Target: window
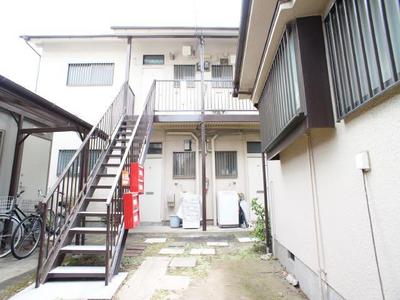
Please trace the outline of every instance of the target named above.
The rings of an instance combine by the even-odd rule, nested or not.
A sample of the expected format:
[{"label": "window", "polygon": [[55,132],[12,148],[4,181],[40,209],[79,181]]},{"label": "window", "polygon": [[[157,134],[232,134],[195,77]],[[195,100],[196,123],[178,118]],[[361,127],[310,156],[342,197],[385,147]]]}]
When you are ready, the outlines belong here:
[{"label": "window", "polygon": [[143,55],[143,65],[163,65],[164,63],[164,55]]},{"label": "window", "polygon": [[173,155],[173,178],[177,178],[190,179],[195,178],[196,162],[195,156],[195,152],[174,152]]},{"label": "window", "polygon": [[148,154],[162,154],[162,143],[158,142],[156,143],[150,143],[149,146],[148,150]]},{"label": "window", "polygon": [[237,176],[237,152],[235,151],[216,151],[215,154],[215,159],[216,177],[219,178],[236,178]]},{"label": "window", "polygon": [[[174,78],[175,82],[174,87],[179,88],[180,86],[180,82],[178,81],[191,81],[195,80],[195,65],[174,65]],[[188,82],[187,85],[189,87],[194,87],[194,82]]]},{"label": "window", "polygon": [[232,88],[233,69],[232,65],[213,65],[211,70],[212,80],[215,81],[222,81],[220,82],[214,82],[212,83],[212,87],[219,88]]},{"label": "window", "polygon": [[324,21],[331,73],[332,83],[335,96],[338,119],[342,118],[394,83],[399,81],[400,73],[400,36],[397,31],[400,26],[400,2],[391,0],[375,1],[361,1],[337,0]]},{"label": "window", "polygon": [[261,153],[261,142],[247,142],[247,153]]},{"label": "window", "polygon": [[80,63],[76,64],[68,64],[67,86],[111,86],[113,83],[114,67],[114,63]]},{"label": "window", "polygon": [[[77,150],[59,150],[58,160],[57,167],[57,176],[59,176],[64,170],[74,155],[76,151]],[[94,167],[102,151],[98,150],[90,150],[89,155],[89,173]],[[80,160],[78,159],[75,166],[74,167],[74,171],[75,169],[78,175],[80,172]]]}]

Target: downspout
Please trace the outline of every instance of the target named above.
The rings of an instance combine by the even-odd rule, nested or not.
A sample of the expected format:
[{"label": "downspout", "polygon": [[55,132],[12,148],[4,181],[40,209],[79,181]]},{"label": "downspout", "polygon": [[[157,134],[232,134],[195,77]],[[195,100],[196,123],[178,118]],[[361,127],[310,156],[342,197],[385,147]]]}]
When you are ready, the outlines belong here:
[{"label": "downspout", "polygon": [[37,92],[38,84],[40,68],[41,66],[41,61],[42,57],[40,53],[29,43],[29,38],[27,37],[23,37],[23,38],[25,42],[28,46],[30,48],[37,54],[39,58],[38,63],[36,77],[35,84],[35,88],[34,90],[36,94]]},{"label": "downspout", "polygon": [[195,140],[196,144],[196,186],[196,194],[199,194],[200,192],[200,174],[198,166],[199,165],[198,160],[199,162],[199,141],[195,134],[191,132],[167,132],[167,135],[186,136],[190,136]]},{"label": "downspout", "polygon": [[[129,37],[127,39],[126,61],[125,72],[125,79],[124,81],[126,85],[125,87],[124,94],[124,108],[126,113],[128,112],[127,105],[128,90],[129,86],[130,73],[131,57],[132,39],[133,38]],[[134,114],[134,110],[133,108],[132,114],[133,115]],[[133,103],[133,107],[134,107],[135,103]]]},{"label": "downspout", "polygon": [[213,214],[214,226],[217,226],[217,212],[216,187],[216,183],[215,164],[215,141],[218,137],[218,134],[217,134],[213,136],[211,140],[212,153],[211,160],[211,170],[212,176],[211,180],[212,184],[212,190],[213,208]]},{"label": "downspout", "polygon": [[267,253],[272,253],[273,255],[272,241],[271,228],[270,221],[270,217],[268,205],[268,192],[267,181],[266,162],[266,157],[265,152],[262,152],[262,169],[263,179],[264,199],[264,203],[265,223],[265,233]]}]

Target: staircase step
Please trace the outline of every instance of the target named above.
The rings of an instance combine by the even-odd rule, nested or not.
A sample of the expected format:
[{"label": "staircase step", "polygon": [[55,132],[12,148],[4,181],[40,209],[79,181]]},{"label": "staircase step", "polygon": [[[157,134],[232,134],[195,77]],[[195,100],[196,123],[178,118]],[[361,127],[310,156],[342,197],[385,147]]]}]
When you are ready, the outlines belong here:
[{"label": "staircase step", "polygon": [[125,149],[126,147],[127,146],[122,146],[118,145],[117,147],[117,145],[113,145],[112,147],[111,145],[111,149]]},{"label": "staircase step", "polygon": [[106,227],[74,227],[70,229],[70,232],[75,233],[88,233],[86,234],[95,233],[106,233]]},{"label": "staircase step", "polygon": [[116,174],[108,174],[104,173],[100,173],[95,176],[102,177],[112,177],[112,178],[116,176]]},{"label": "staircase step", "polygon": [[106,245],[68,245],[63,247],[59,250],[63,253],[67,253],[86,254],[105,254],[106,249]]},{"label": "staircase step", "polygon": [[86,197],[85,199],[92,202],[106,202],[107,199],[105,198],[89,197]]},{"label": "staircase step", "polygon": [[107,154],[106,157],[111,158],[120,158],[124,155],[120,154]]},{"label": "staircase step", "polygon": [[109,189],[113,186],[109,185],[92,185],[91,188],[98,189]]},{"label": "staircase step", "polygon": [[117,138],[113,141],[120,142],[127,142],[130,140],[127,138]]},{"label": "staircase step", "polygon": [[85,211],[78,212],[79,215],[87,217],[102,217],[107,215],[107,213],[105,212],[92,212],[86,211]]},{"label": "staircase step", "polygon": [[58,266],[52,270],[48,273],[49,278],[104,278],[105,276],[105,267],[99,266]]},{"label": "staircase step", "polygon": [[102,166],[107,167],[119,167],[120,165],[120,163],[103,163]]}]

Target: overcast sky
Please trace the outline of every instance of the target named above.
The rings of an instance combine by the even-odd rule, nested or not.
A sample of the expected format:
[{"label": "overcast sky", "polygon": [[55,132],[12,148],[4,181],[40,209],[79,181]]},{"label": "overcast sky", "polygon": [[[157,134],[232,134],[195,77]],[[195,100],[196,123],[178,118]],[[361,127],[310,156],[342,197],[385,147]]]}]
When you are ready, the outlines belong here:
[{"label": "overcast sky", "polygon": [[28,88],[34,90],[38,58],[19,36],[23,35],[60,34],[102,34],[111,32],[110,27],[118,25],[147,26],[206,26],[239,27],[241,0],[114,0],[110,1],[100,0],[3,0],[0,17],[0,74],[7,77]]}]

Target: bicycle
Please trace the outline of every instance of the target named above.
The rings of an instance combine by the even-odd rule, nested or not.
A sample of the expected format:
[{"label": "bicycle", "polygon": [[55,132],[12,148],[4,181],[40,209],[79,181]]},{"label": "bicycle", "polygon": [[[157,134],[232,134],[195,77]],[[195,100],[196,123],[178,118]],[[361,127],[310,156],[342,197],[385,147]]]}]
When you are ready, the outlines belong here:
[{"label": "bicycle", "polygon": [[[18,225],[13,235],[11,243],[11,251],[14,257],[18,259],[22,259],[30,256],[39,245],[41,235],[43,234],[42,229],[43,222],[40,211],[39,206],[35,204],[35,212],[25,217]],[[53,210],[48,209],[45,230],[49,234],[54,235],[58,235],[65,219],[65,215],[61,213],[55,214]],[[64,201],[60,200],[57,204],[65,209],[67,207]],[[19,238],[18,236],[20,232],[21,236]]]},{"label": "bicycle", "polygon": [[16,231],[17,228],[21,220],[21,216],[25,216],[23,212],[17,207],[17,200],[25,191],[21,191],[16,197],[8,196],[0,197],[0,258],[7,256],[11,251],[11,246],[13,237],[17,243],[21,237],[21,231]]}]

